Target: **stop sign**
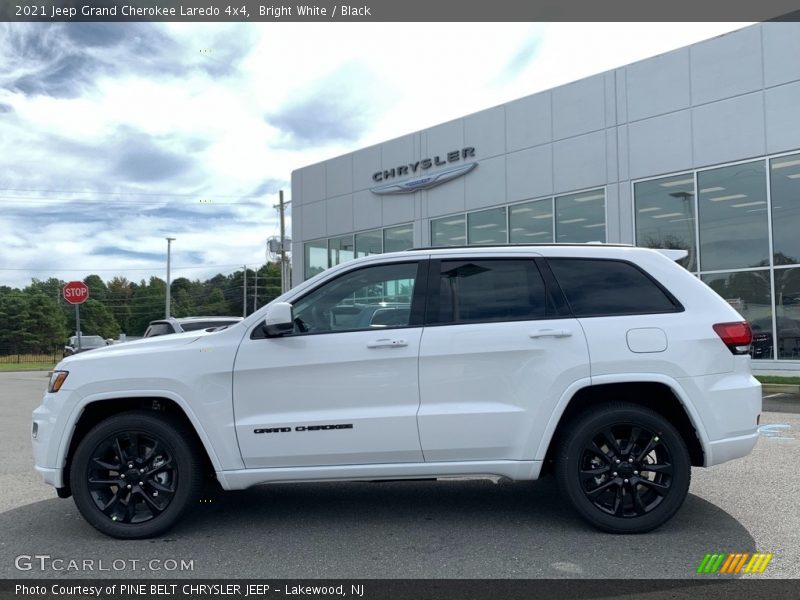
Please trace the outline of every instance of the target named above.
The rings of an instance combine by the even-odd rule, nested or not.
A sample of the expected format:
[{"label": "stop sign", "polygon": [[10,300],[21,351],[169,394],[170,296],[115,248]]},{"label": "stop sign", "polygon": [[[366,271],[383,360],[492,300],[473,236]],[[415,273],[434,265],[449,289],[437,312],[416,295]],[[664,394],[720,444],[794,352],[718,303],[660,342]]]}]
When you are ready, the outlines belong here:
[{"label": "stop sign", "polygon": [[78,281],[73,281],[66,284],[63,289],[63,296],[66,301],[71,304],[81,304],[87,300],[89,296],[89,290],[85,283]]}]

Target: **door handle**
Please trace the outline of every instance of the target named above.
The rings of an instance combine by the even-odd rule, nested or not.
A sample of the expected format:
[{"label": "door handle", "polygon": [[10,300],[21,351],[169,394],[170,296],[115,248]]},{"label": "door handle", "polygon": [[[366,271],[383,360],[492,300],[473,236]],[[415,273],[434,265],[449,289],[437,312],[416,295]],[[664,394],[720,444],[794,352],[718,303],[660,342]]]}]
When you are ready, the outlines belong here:
[{"label": "door handle", "polygon": [[557,338],[569,337],[572,336],[572,331],[565,329],[542,329],[530,333],[529,337],[533,339],[550,337]]},{"label": "door handle", "polygon": [[367,348],[381,348],[404,347],[408,346],[408,342],[404,339],[394,339],[384,338],[373,341],[367,344]]}]

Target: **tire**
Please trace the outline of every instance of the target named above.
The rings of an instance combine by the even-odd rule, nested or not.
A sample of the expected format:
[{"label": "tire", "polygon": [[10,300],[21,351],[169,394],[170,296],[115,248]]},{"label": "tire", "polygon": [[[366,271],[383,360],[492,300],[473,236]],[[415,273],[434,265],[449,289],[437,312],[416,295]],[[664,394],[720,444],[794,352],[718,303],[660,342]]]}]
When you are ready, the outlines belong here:
[{"label": "tire", "polygon": [[196,442],[194,433],[178,420],[168,415],[146,411],[131,411],[112,416],[96,425],[79,444],[71,461],[70,484],[76,506],[87,521],[104,534],[120,539],[138,539],[156,536],[170,529],[190,506],[197,503],[204,481],[202,455],[203,450]]},{"label": "tire", "polygon": [[681,435],[663,416],[647,408],[630,403],[614,402],[604,404],[581,415],[569,423],[558,446],[556,461],[556,476],[560,489],[583,518],[598,529],[611,533],[643,533],[657,528],[673,517],[688,495],[691,472],[690,456]]}]

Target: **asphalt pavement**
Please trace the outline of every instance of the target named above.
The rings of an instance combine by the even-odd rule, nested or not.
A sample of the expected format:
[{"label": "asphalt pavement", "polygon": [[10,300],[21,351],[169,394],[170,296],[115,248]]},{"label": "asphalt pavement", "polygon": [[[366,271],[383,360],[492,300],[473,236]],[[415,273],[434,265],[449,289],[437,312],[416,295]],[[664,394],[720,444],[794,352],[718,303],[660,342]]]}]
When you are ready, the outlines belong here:
[{"label": "asphalt pavement", "polygon": [[707,469],[694,469],[689,498],[674,519],[658,530],[644,535],[620,536],[600,533],[585,525],[562,500],[552,480],[513,483],[484,480],[275,484],[238,492],[211,491],[169,534],[155,540],[117,541],[99,534],[80,517],[72,501],[58,499],[33,470],[29,435],[31,410],[37,405],[47,382],[45,373],[0,373],[0,578],[120,578],[124,577],[261,578],[690,578],[707,552],[772,552],[774,556],[763,577],[800,578],[800,479],[794,469],[800,456],[800,399],[778,394],[766,398],[761,438],[754,452],[746,458]]}]

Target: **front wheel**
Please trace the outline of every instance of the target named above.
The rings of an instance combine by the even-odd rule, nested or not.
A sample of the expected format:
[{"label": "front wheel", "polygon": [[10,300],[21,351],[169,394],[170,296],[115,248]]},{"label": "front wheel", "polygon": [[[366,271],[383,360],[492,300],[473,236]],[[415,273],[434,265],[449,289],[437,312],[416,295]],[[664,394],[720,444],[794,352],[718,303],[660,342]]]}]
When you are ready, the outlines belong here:
[{"label": "front wheel", "polygon": [[681,435],[662,415],[638,405],[617,402],[604,404],[580,416],[569,425],[558,448],[556,471],[560,488],[583,518],[599,529],[613,533],[643,533],[660,526],[676,513],[688,494],[691,466],[689,454]]},{"label": "front wheel", "polygon": [[193,434],[179,421],[161,413],[156,414],[144,411],[132,411],[113,416],[95,426],[79,444],[73,458],[70,471],[70,484],[77,507],[86,520],[102,533],[122,539],[138,539],[159,535],[174,525],[186,509],[197,500],[203,481],[201,455]]}]

